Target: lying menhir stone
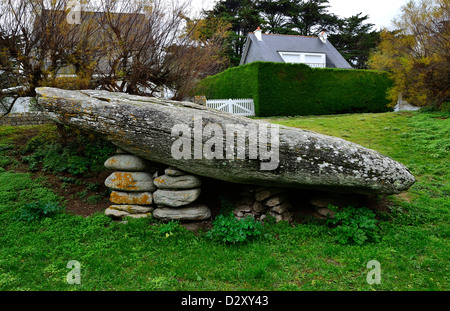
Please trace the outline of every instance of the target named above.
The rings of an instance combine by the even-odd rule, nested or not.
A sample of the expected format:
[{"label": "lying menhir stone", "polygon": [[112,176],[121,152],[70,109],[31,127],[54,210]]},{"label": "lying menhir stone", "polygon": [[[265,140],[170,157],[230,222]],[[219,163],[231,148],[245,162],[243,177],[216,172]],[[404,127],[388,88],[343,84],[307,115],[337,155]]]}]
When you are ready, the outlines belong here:
[{"label": "lying menhir stone", "polygon": [[378,152],[339,138],[318,134],[310,131],[271,124],[267,122],[234,115],[207,107],[190,103],[95,90],[72,91],[53,88],[36,88],[38,104],[48,117],[57,122],[77,128],[101,134],[117,146],[137,156],[194,174],[235,183],[294,188],[315,189],[324,191],[372,194],[394,194],[407,190],[415,181],[414,177],[404,165]]}]

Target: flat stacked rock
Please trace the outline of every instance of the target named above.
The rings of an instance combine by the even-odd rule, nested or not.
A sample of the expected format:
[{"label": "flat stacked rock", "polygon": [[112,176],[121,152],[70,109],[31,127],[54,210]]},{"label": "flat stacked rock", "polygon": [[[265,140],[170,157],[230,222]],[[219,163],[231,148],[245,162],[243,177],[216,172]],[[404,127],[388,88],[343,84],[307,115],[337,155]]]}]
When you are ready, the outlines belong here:
[{"label": "flat stacked rock", "polygon": [[350,195],[328,194],[330,195],[325,195],[314,197],[314,196],[309,199],[309,202],[320,216],[334,218],[336,212],[329,209],[328,206],[330,205],[335,206],[340,208],[344,208],[350,206],[354,207],[358,207],[361,205],[359,200],[355,197]]},{"label": "flat stacked rock", "polygon": [[157,218],[164,221],[176,220],[183,221],[201,221],[211,218],[211,211],[207,206],[195,202],[201,193],[201,180],[196,176],[187,174],[183,171],[170,167],[165,170],[165,174],[154,179],[154,184],[158,189],[153,194],[154,203],[158,206],[153,212],[153,217]]},{"label": "flat stacked rock", "polygon": [[112,190],[109,200],[114,204],[105,210],[105,214],[115,219],[122,219],[126,217],[138,218],[150,216],[155,207],[150,206],[153,202],[153,193],[157,189],[153,183],[153,176],[145,170],[149,169],[145,160],[136,156],[129,154],[119,148],[115,155],[106,160],[105,167],[109,169],[115,170],[105,181],[105,185]]},{"label": "flat stacked rock", "polygon": [[265,219],[267,214],[273,216],[276,220],[276,222],[283,221],[292,222],[292,214],[290,211],[291,205],[288,199],[287,191],[286,189],[270,187],[260,187],[253,189],[249,188],[241,192],[241,198],[234,202],[235,206],[234,213],[237,219],[248,217],[250,215],[256,219],[263,220]]}]

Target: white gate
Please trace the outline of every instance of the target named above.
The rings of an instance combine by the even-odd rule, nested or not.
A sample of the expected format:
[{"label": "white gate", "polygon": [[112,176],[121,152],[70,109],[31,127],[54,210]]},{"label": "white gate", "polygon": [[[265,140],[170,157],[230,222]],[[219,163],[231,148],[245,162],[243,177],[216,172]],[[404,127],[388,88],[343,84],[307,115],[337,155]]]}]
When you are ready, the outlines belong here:
[{"label": "white gate", "polygon": [[207,100],[206,105],[207,107],[216,109],[236,115],[245,116],[255,116],[255,112],[253,99],[218,99],[214,100]]}]

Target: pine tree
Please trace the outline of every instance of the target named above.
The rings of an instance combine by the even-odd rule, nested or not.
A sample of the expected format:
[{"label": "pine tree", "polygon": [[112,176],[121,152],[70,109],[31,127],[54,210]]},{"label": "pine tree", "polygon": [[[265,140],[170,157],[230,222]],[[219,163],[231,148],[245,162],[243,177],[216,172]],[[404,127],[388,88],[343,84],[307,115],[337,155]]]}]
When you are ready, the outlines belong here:
[{"label": "pine tree", "polygon": [[354,68],[361,69],[367,69],[368,64],[367,64],[369,56],[376,48],[380,40],[380,31],[373,30],[374,24],[369,23],[365,23],[369,17],[366,15],[362,16],[362,12],[351,17],[342,19],[338,22],[336,33],[330,35],[329,39],[342,55]]}]

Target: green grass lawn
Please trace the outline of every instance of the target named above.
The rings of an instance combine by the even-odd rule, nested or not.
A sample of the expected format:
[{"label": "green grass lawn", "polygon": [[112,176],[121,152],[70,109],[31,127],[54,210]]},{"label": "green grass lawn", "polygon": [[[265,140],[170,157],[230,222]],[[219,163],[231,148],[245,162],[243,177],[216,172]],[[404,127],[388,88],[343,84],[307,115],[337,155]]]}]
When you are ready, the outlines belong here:
[{"label": "green grass lawn", "polygon": [[[449,261],[450,257],[449,237],[450,121],[444,113],[414,112],[265,119],[271,122],[294,127],[298,127],[346,139],[376,150],[405,164],[417,178],[416,184],[403,194],[389,197],[389,211],[377,211],[381,237],[379,242],[360,245],[342,245],[335,241],[332,229],[325,221],[315,219],[292,225],[283,222],[264,225],[262,234],[254,240],[241,244],[230,245],[210,240],[204,233],[195,234],[177,225],[170,236],[165,234],[167,226],[152,219],[136,219],[124,224],[115,223],[101,213],[86,217],[64,213],[34,221],[15,221],[14,216],[27,202],[40,200],[65,203],[46,183],[45,178],[33,178],[30,172],[18,172],[12,143],[25,132],[41,130],[45,127],[0,127],[0,291],[31,290],[283,290],[381,290],[397,291],[412,290],[424,291],[433,290],[446,291],[450,289]],[[381,268],[381,284],[368,284],[366,277],[370,270],[366,263],[377,259]],[[67,274],[72,270],[66,266],[71,259],[81,264],[81,284],[67,284]]]}]

